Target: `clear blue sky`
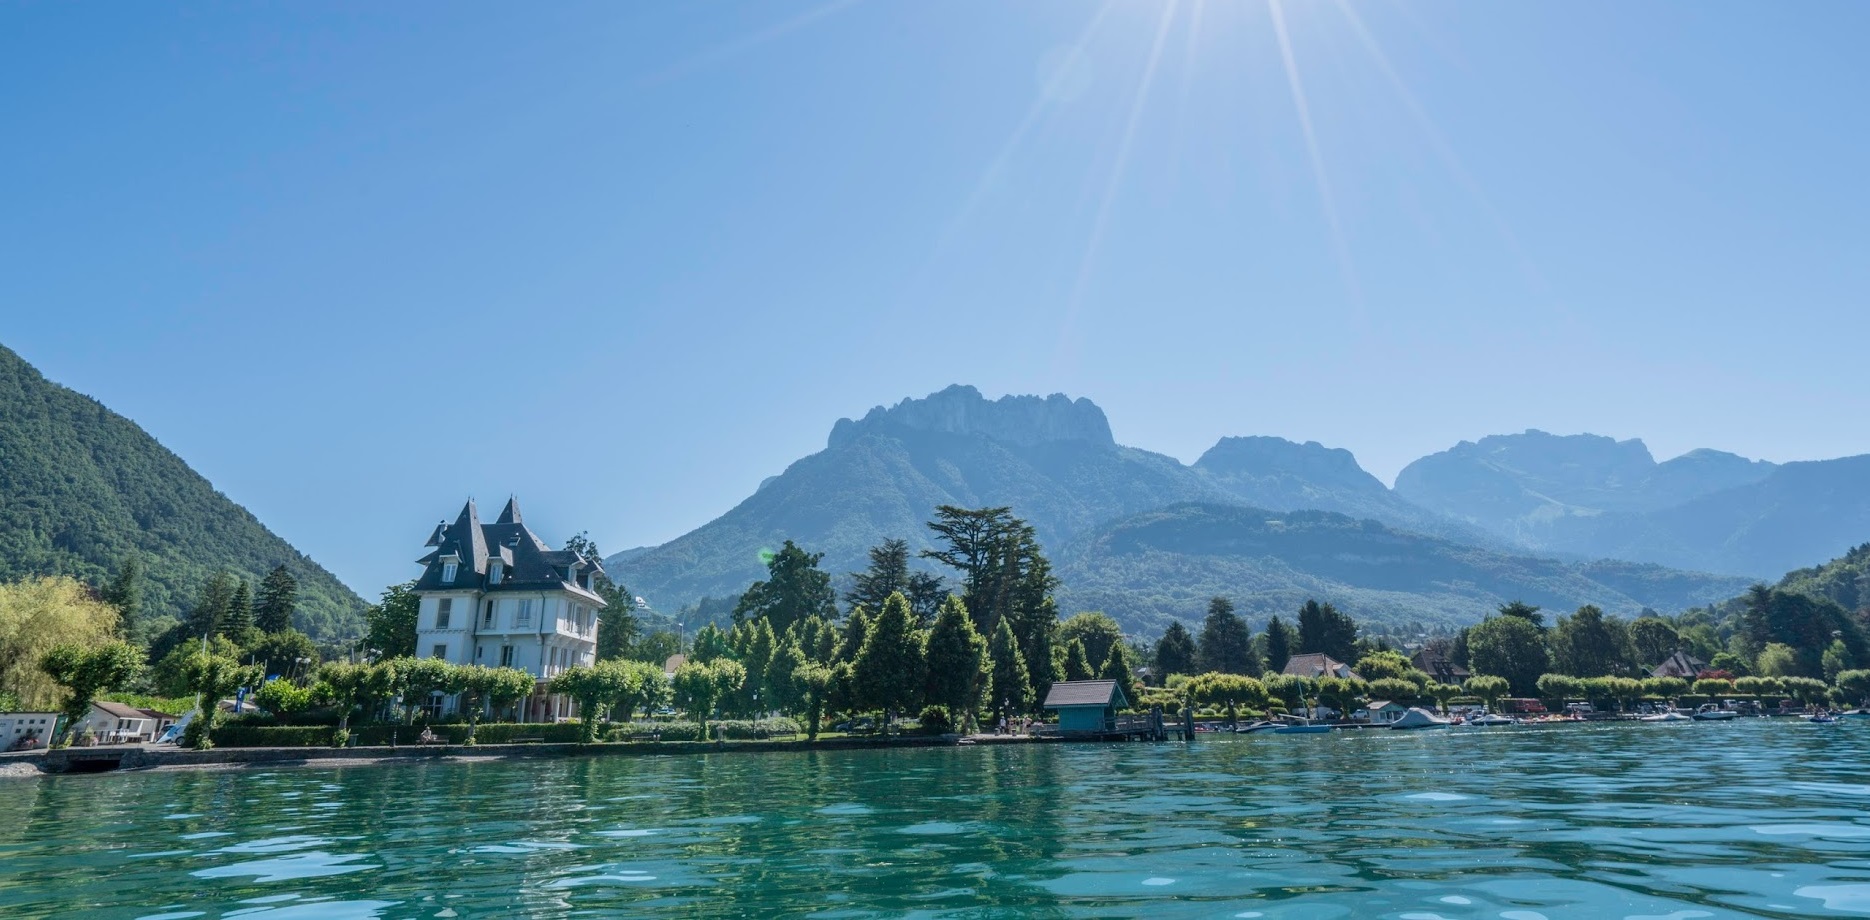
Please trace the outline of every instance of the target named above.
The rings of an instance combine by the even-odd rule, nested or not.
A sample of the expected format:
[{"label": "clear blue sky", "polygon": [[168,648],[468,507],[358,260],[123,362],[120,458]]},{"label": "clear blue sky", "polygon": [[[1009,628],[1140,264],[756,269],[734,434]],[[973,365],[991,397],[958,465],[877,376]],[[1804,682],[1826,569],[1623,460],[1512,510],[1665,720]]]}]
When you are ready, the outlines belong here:
[{"label": "clear blue sky", "polygon": [[279,532],[367,595],[410,574],[428,528],[471,492],[493,507],[514,491],[548,540],[588,528],[608,550],[669,539],[718,515],[823,440],[835,419],[960,381],[1001,392],[1088,395],[1107,410],[1119,441],[1191,460],[1221,435],[1270,434],[1346,447],[1386,481],[1410,459],[1481,435],[1532,428],[1644,438],[1661,458],[1704,445],[1779,461],[1870,452],[1861,406],[1870,387],[1869,61],[1870,3],[1462,3],[1204,2],[870,2],[845,3],[9,4],[0,14],[0,340],[53,377],[133,418]]}]

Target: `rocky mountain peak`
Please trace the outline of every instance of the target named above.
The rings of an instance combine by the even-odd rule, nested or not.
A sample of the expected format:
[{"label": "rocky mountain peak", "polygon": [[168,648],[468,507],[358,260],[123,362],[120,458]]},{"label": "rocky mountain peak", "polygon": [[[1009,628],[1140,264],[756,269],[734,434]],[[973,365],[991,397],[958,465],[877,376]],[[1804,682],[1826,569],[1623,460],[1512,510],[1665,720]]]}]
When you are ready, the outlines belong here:
[{"label": "rocky mountain peak", "polygon": [[1116,444],[1103,411],[1087,398],[1072,399],[1059,393],[1044,397],[1013,394],[989,401],[973,386],[953,385],[921,399],[906,399],[891,407],[875,406],[861,420],[841,419],[834,425],[827,446],[835,448],[870,432],[913,431],[979,435],[1010,444],[1026,446],[1063,441],[1083,441],[1101,445]]},{"label": "rocky mountain peak", "polygon": [[1315,441],[1300,443],[1277,437],[1247,436],[1222,438],[1196,461],[1195,467],[1218,475],[1242,472],[1260,475],[1275,473],[1293,474],[1312,480],[1381,488],[1381,484],[1360,467],[1352,453],[1342,448],[1329,448]]}]

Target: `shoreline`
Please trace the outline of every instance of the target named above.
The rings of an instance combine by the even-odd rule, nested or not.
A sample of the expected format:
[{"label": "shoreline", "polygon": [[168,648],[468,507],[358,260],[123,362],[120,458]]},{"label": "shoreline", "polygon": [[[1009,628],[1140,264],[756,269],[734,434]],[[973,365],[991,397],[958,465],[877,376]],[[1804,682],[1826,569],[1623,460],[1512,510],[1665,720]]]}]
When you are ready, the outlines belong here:
[{"label": "shoreline", "polygon": [[0,760],[0,779],[45,776],[248,769],[286,767],[327,768],[439,762],[464,763],[522,759],[623,756],[630,757],[746,753],[773,753],[969,746],[976,745],[1063,743],[1065,738],[1040,736],[970,736],[944,735],[911,737],[776,741],[677,742],[537,743],[462,745],[412,745],[335,748],[301,747],[222,747],[204,751],[140,746],[68,748]]}]

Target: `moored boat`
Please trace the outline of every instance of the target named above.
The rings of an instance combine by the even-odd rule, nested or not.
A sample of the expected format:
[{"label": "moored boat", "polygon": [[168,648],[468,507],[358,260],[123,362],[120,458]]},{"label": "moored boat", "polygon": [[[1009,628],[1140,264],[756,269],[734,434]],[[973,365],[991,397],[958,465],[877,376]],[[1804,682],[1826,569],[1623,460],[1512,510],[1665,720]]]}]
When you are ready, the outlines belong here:
[{"label": "moored boat", "polygon": [[1464,724],[1475,727],[1507,726],[1520,724],[1520,720],[1495,713],[1483,713],[1467,718]]},{"label": "moored boat", "polygon": [[1739,713],[1733,710],[1724,709],[1714,703],[1703,703],[1695,712],[1691,718],[1700,721],[1727,721],[1738,717]]},{"label": "moored boat", "polygon": [[1407,712],[1390,724],[1390,729],[1403,730],[1438,728],[1446,728],[1451,724],[1448,720],[1440,718],[1427,710],[1417,707],[1411,707]]},{"label": "moored boat", "polygon": [[1318,734],[1327,733],[1332,730],[1332,726],[1328,724],[1290,724],[1276,727],[1272,729],[1272,734]]},{"label": "moored boat", "polygon": [[1692,721],[1691,717],[1675,710],[1669,710],[1664,712],[1641,717],[1640,721],[1653,723],[1672,722],[1685,722]]}]

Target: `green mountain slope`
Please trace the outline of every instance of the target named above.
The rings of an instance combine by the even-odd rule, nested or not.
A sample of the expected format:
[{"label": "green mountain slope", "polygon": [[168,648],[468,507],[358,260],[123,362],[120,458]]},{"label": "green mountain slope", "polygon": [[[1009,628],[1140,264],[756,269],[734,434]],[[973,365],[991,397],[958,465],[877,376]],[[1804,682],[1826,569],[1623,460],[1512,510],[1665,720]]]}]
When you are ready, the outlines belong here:
[{"label": "green mountain slope", "polygon": [[1051,545],[1113,517],[1196,498],[1224,498],[1203,477],[1172,458],[1114,444],[1101,411],[1084,399],[1015,397],[989,402],[971,388],[951,388],[928,398],[874,411],[862,421],[840,420],[825,450],[798,461],[718,519],[663,546],[612,555],[604,563],[638,594],[669,610],[704,596],[737,594],[765,574],[759,553],[788,539],[825,556],[822,567],[838,576],[864,568],[866,550],[888,538],[908,539],[913,550],[928,548],[926,523],[937,505],[1009,505],[1035,526],[1042,541]]},{"label": "green mountain slope", "polygon": [[1672,571],[1655,566],[1610,562],[1583,564],[1499,553],[1331,513],[1310,511],[1279,513],[1235,506],[1189,503],[1136,515],[1102,526],[1057,553],[1066,609],[1102,609],[1133,630],[1156,633],[1173,618],[1198,621],[1208,597],[1227,594],[1251,615],[1291,614],[1307,598],[1331,601],[1362,620],[1383,624],[1470,625],[1513,598],[1566,612],[1589,602],[1612,612],[1633,614],[1645,607],[1672,610],[1729,596],[1744,586],[1745,579]]},{"label": "green mountain slope", "polygon": [[1847,610],[1870,616],[1870,542],[1852,548],[1842,556],[1818,566],[1794,570],[1785,575],[1776,586],[1779,590],[1801,593],[1819,599],[1832,601]]},{"label": "green mountain slope", "polygon": [[257,580],[282,563],[300,580],[300,627],[322,638],[358,634],[364,602],[329,573],[286,543],[132,422],[87,397],[49,381],[15,353],[0,346],[0,580],[47,574],[70,574],[97,584],[131,551],[145,562],[144,616],[183,614],[210,573],[223,568]]}]

